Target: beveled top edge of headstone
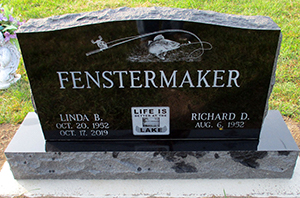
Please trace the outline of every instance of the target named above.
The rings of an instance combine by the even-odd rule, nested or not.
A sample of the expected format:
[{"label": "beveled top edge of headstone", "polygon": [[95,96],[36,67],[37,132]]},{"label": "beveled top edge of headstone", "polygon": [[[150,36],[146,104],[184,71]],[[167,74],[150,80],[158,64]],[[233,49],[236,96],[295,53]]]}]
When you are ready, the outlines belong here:
[{"label": "beveled top edge of headstone", "polygon": [[174,20],[196,22],[207,24],[211,24],[230,27],[246,29],[269,30],[281,30],[278,26],[270,17],[262,16],[248,16],[228,14],[219,13],[212,11],[206,11],[191,9],[172,8],[162,7],[153,7],[145,8],[141,7],[137,8],[122,7],[115,9],[106,9],[97,11],[74,14],[68,14],[38,19],[31,19],[19,28],[18,33],[54,31],[55,30],[66,29],[74,27],[96,24],[107,22],[130,20]]}]

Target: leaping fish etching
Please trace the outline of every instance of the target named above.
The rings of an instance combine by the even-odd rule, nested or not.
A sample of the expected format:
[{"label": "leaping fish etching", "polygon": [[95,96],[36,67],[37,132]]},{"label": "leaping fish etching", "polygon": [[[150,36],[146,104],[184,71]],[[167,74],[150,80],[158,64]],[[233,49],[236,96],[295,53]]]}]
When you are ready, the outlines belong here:
[{"label": "leaping fish etching", "polygon": [[164,60],[167,53],[167,52],[180,48],[180,43],[176,42],[171,40],[165,39],[163,35],[159,34],[152,40],[154,41],[148,41],[148,49],[149,53],[150,53],[163,60]]}]

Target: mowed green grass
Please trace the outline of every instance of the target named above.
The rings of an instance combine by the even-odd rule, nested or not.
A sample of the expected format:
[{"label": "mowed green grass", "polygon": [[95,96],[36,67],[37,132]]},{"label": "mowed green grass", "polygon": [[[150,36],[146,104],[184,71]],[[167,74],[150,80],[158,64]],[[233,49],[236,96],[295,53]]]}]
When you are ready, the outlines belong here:
[{"label": "mowed green grass", "polygon": [[[129,7],[152,7],[152,6],[184,8],[203,10],[209,10],[223,13],[241,15],[262,15],[271,17],[281,28],[283,36],[280,53],[277,66],[277,76],[276,83],[269,102],[271,109],[279,110],[283,115],[291,117],[294,120],[300,122],[300,66],[299,62],[300,32],[300,0],[255,0],[251,1],[245,0],[237,0],[233,1],[229,0],[217,0],[213,1],[209,0],[204,1],[194,0],[179,1],[171,0],[163,0],[159,1],[155,0],[144,1],[140,0],[124,1],[120,1],[112,0],[108,1],[104,0],[55,0],[50,1],[46,0],[2,0],[0,4],[7,5],[14,8],[14,16],[19,15],[26,20],[33,18],[41,18],[69,13],[76,13],[94,11],[108,8]],[[23,62],[21,61],[18,72],[22,75],[22,79],[8,89],[0,92],[0,123],[10,123],[15,124],[21,122],[29,111],[33,111],[31,100],[30,88]]]}]

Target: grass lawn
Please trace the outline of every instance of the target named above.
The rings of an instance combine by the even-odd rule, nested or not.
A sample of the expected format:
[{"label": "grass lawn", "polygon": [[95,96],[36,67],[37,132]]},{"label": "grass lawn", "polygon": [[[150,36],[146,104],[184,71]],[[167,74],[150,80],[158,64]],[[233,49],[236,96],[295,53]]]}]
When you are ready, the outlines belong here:
[{"label": "grass lawn", "polygon": [[[270,101],[270,109],[274,109],[278,110],[284,115],[290,117],[295,121],[300,122],[300,66],[299,62],[300,32],[300,0],[255,0],[251,1],[241,0],[218,0],[212,1],[208,0],[204,1],[190,0],[182,1],[168,0],[151,0],[147,1],[137,0],[126,1],[104,0],[55,0],[51,1],[45,0],[1,0],[2,4],[14,9],[14,16],[22,15],[20,17],[26,20],[33,18],[40,18],[70,13],[88,12],[107,8],[128,7],[150,7],[154,6],[184,8],[204,10],[209,10],[224,13],[240,15],[262,15],[271,17],[281,28],[283,37],[280,54],[277,67],[277,80]],[[30,88],[22,60],[18,71],[22,76],[21,80],[7,90],[0,91],[0,124],[5,123],[13,123],[11,124],[21,123],[28,112],[33,110],[30,98]]]}]

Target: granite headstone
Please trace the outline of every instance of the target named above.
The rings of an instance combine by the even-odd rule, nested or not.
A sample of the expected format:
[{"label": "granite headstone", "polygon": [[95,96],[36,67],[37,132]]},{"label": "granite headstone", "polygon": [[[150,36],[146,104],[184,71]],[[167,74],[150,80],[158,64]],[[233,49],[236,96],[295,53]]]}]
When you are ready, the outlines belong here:
[{"label": "granite headstone", "polygon": [[206,11],[160,8],[138,9],[121,8],[116,10],[109,10],[80,14],[72,14],[42,19],[33,19],[28,21],[17,34],[20,44],[34,100],[45,138],[48,142],[67,141],[151,141],[160,142],[199,140],[258,141],[264,117],[267,110],[267,103],[272,85],[280,43],[281,30],[270,18],[259,16],[252,17],[228,15]]},{"label": "granite headstone", "polygon": [[299,152],[298,148],[278,111],[268,111],[267,102],[275,80],[275,71],[281,38],[280,28],[268,17],[258,16],[238,16],[205,11],[168,8],[119,8],[79,14],[70,14],[42,19],[31,19],[17,32],[36,107],[37,114],[33,112],[29,113],[5,152],[7,158],[15,178],[20,179],[133,179],[248,178],[291,178]]}]

